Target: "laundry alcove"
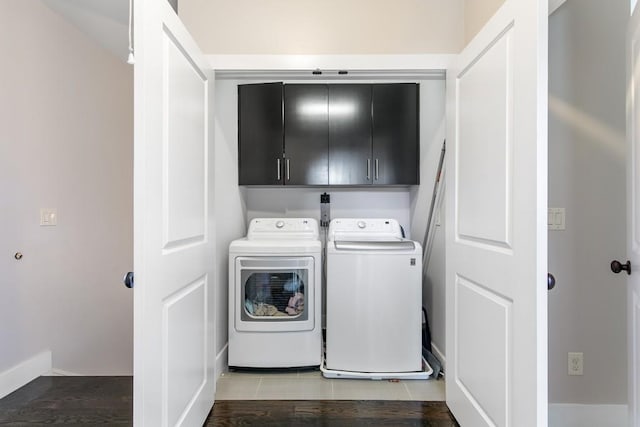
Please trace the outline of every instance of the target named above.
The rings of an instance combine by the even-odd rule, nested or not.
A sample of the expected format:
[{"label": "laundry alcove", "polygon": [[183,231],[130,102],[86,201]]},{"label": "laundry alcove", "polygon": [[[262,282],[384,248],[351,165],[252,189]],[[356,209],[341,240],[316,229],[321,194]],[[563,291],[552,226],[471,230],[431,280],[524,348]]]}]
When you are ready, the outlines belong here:
[{"label": "laundry alcove", "polygon": [[[171,9],[163,4],[141,0],[136,3],[136,58],[134,86],[136,101],[134,242],[136,326],[136,373],[138,414],[147,413],[155,396],[143,394],[145,390],[163,390],[164,397],[175,404],[164,415],[170,422],[191,416],[190,409],[204,410],[206,403],[198,399],[198,374],[209,389],[225,365],[226,274],[226,250],[230,241],[244,234],[247,220],[258,215],[280,212],[290,216],[316,212],[317,189],[284,189],[242,188],[237,186],[237,134],[232,116],[237,104],[221,99],[235,92],[232,81],[241,77],[232,73],[266,72],[295,80],[296,76],[285,74],[325,70],[347,70],[354,76],[361,72],[361,81],[421,81],[421,95],[436,94],[421,104],[421,115],[429,110],[433,123],[421,123],[421,162],[421,187],[372,190],[323,188],[333,194],[336,212],[349,216],[373,211],[399,218],[414,239],[420,239],[426,219],[423,215],[435,176],[435,166],[444,136],[453,141],[489,131],[472,121],[462,121],[463,129],[455,120],[486,114],[494,120],[502,101],[515,102],[509,97],[472,96],[485,80],[508,95],[526,93],[533,98],[531,114],[517,118],[526,121],[533,139],[522,137],[527,148],[535,147],[538,128],[525,117],[538,117],[538,97],[520,85],[519,72],[538,71],[538,66],[507,68],[517,72],[513,80],[519,90],[511,93],[509,85],[499,85],[504,74],[491,72],[493,65],[513,60],[509,47],[524,40],[514,36],[522,31],[536,38],[528,17],[514,22],[509,16],[537,16],[538,10],[524,10],[526,2],[510,0],[460,55],[420,54],[295,55],[214,55],[203,58],[198,47]],[[504,218],[492,215],[496,205],[511,206],[512,200],[497,192],[499,204],[482,204],[472,197],[458,211],[446,210],[447,218],[462,219],[462,227],[455,230],[474,249],[494,248],[496,253],[508,255],[512,236],[485,224],[497,225]],[[510,323],[511,300],[494,291],[482,292],[484,279],[473,279],[474,274],[457,274],[455,284],[464,307],[481,302],[493,313],[506,313],[504,318],[492,316],[497,326]],[[491,168],[478,172],[474,160],[488,160],[475,145],[463,145],[462,157],[451,157],[467,166],[458,170],[452,164],[446,174],[470,186],[462,195],[488,190],[475,186],[477,173],[490,171],[489,179],[504,183],[503,169]],[[147,298],[154,290],[156,267],[163,269],[163,278],[182,285],[158,300],[157,311],[151,316]],[[445,298],[443,285],[439,294],[425,294],[425,304],[432,307],[434,337],[437,341],[438,329],[452,324],[451,312],[435,314]],[[184,388],[166,388],[166,383],[182,379],[171,366],[172,359],[207,367],[180,383]],[[471,393],[479,394],[476,362],[463,357],[460,364],[470,369],[461,374],[470,381]],[[192,198],[190,191],[181,192],[174,175],[164,175],[163,165],[181,171],[179,175],[202,199]],[[486,408],[505,416],[512,402],[498,394],[487,396],[496,406]],[[463,330],[463,341],[475,349],[479,343],[473,341],[473,324],[468,317],[460,317],[470,329]],[[201,124],[194,127],[172,121],[188,110]],[[200,318],[199,329],[181,329],[180,324],[192,315]],[[204,267],[200,274],[185,273],[180,260],[189,265],[199,263]],[[206,353],[185,352],[187,340],[206,348]],[[513,344],[508,334],[495,338],[495,348]],[[531,169],[513,168],[516,173],[532,172],[535,189],[539,178]],[[509,376],[521,359],[513,358],[504,374]],[[163,222],[166,226],[159,234],[146,227]],[[165,262],[147,263],[159,254],[172,257]],[[469,212],[478,209],[484,222],[475,222]],[[435,251],[432,259],[442,266],[444,255]],[[198,221],[189,221],[186,213],[200,212]],[[491,108],[479,108],[478,100],[491,101]],[[496,155],[502,138],[488,147]],[[534,281],[543,266],[539,264],[529,277]],[[447,340],[446,347],[455,349],[459,342]],[[537,85],[537,73],[524,80]],[[170,184],[168,193],[160,191],[163,182]],[[271,80],[268,75],[252,76],[262,81]],[[167,151],[151,151],[164,144]],[[459,181],[448,182],[448,192]],[[536,362],[540,355],[533,351],[531,358]],[[206,159],[205,163],[192,162],[188,159]],[[532,53],[536,50],[524,48],[518,52]],[[170,155],[159,161],[167,153],[177,153],[184,157]],[[176,129],[187,132],[178,136],[173,133]],[[186,101],[190,108],[172,101]],[[448,264],[438,274],[451,270]],[[533,157],[537,159],[545,153],[541,151]],[[535,63],[536,58],[522,55]],[[512,130],[519,136],[520,128]]]}]

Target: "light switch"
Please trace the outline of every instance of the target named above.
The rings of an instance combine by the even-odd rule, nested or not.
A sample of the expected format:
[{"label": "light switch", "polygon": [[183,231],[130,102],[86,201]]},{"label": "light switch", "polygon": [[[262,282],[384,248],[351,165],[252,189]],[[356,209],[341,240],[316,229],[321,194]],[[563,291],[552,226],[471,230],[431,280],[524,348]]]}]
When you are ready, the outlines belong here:
[{"label": "light switch", "polygon": [[548,230],[565,230],[565,208],[548,208]]},{"label": "light switch", "polygon": [[40,226],[57,226],[57,208],[40,208]]}]

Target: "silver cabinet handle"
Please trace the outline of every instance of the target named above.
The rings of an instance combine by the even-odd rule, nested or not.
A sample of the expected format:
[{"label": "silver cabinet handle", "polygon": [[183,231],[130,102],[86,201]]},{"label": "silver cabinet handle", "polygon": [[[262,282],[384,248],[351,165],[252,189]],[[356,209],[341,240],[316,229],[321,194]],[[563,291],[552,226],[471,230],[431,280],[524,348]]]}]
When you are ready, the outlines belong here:
[{"label": "silver cabinet handle", "polygon": [[281,179],[281,162],[279,158],[277,158],[277,180],[280,181]]},{"label": "silver cabinet handle", "polygon": [[371,169],[371,159],[367,159],[367,166],[366,179],[369,180],[371,180],[370,179],[371,173],[370,175]]},{"label": "silver cabinet handle", "polygon": [[285,159],[286,171],[286,180],[289,181],[290,179],[290,159],[286,158],[288,159]]},{"label": "silver cabinet handle", "polygon": [[374,179],[377,180],[379,179],[379,160],[377,159],[375,159],[375,175]]}]

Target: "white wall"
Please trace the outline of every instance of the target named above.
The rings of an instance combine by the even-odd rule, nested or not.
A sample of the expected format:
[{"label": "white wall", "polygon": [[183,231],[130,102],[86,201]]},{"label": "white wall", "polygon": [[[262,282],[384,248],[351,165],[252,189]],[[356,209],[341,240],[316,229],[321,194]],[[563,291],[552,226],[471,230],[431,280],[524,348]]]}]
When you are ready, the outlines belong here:
[{"label": "white wall", "polygon": [[312,1],[307,0],[250,1],[244,0],[179,0],[179,15],[206,54],[404,54],[427,53],[456,53],[463,47],[463,0],[351,0],[347,2],[339,0]]},{"label": "white wall", "polygon": [[[549,400],[553,403],[610,404],[626,403],[626,349],[625,276],[611,274],[609,264],[612,259],[625,259],[625,34],[629,8],[628,0],[569,0],[550,17],[549,76],[549,207],[566,207],[566,231],[549,231],[549,270],[556,276],[557,286],[549,294]],[[567,376],[567,352],[584,352],[584,376]]]},{"label": "white wall", "polygon": [[[423,243],[439,160],[446,132],[445,125],[445,110],[446,100],[444,80],[426,80],[421,82],[420,93],[420,185],[411,188],[410,197],[411,201],[410,208],[410,231],[413,239]],[[434,238],[425,277],[423,279],[423,305],[427,310],[432,338],[432,343],[444,356],[445,348],[445,253],[444,229],[445,225],[444,202],[435,207],[434,216],[437,225],[432,230]],[[440,195],[444,195],[444,188],[440,188]]]},{"label": "white wall", "polygon": [[[9,0],[2,3],[0,49],[4,58],[0,74],[0,255],[0,373],[46,349],[52,349],[54,369],[85,374],[132,374],[132,292],[121,284],[122,275],[132,268],[132,71],[129,66],[98,47],[38,0]],[[39,211],[41,207],[58,209],[58,227],[39,227]],[[12,257],[18,250],[25,255],[18,262]]]},{"label": "white wall", "polygon": [[[245,190],[237,185],[238,181],[237,102],[237,86],[226,81],[217,80],[215,86],[215,161],[214,172],[216,176],[215,185],[216,229],[216,260],[217,272],[215,289],[216,309],[216,342],[215,347],[220,359],[224,357],[224,350],[228,340],[228,250],[230,242],[245,235],[246,231],[245,219],[246,215],[245,198]],[[218,366],[226,367],[226,361],[218,360]]]},{"label": "white wall", "polygon": [[367,218],[392,218],[397,220],[404,229],[408,238],[410,230],[410,200],[408,188],[363,190],[359,189],[342,189],[325,187],[327,188],[247,188],[247,216],[249,220],[260,217],[310,217],[319,220],[320,216],[320,195],[325,192],[331,195],[330,209],[332,218],[358,217]]}]

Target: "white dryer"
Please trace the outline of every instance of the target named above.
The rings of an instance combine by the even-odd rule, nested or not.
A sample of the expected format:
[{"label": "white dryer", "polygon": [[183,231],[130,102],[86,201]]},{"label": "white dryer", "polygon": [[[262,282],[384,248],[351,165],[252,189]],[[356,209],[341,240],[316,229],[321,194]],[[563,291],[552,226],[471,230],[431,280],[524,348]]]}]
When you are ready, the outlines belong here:
[{"label": "white dryer", "polygon": [[321,364],[322,346],[321,315],[321,257],[322,247],[319,237],[317,220],[308,218],[261,218],[250,221],[247,237],[231,242],[229,250],[229,332],[228,361],[230,367],[271,368],[283,368],[317,366]]},{"label": "white dryer", "polygon": [[322,369],[325,377],[368,377],[374,379],[389,377],[398,378],[426,378],[433,372],[422,358],[422,287],[421,283],[422,267],[422,250],[419,243],[405,239],[398,221],[391,219],[335,219],[330,223],[327,247],[326,355]]}]

